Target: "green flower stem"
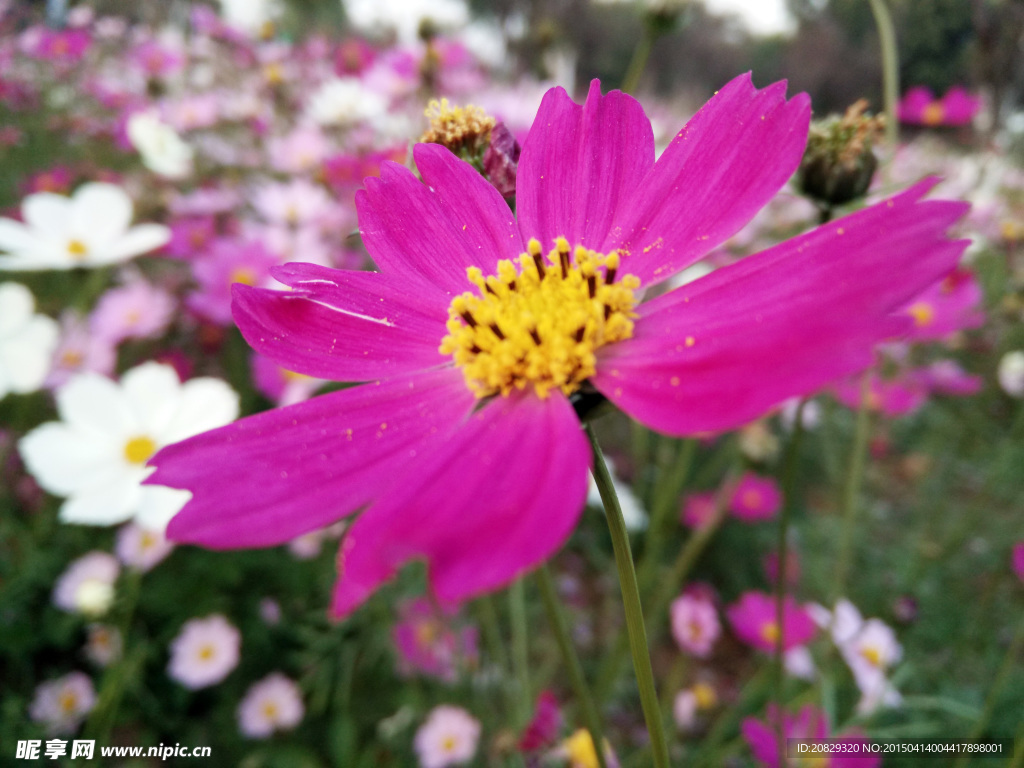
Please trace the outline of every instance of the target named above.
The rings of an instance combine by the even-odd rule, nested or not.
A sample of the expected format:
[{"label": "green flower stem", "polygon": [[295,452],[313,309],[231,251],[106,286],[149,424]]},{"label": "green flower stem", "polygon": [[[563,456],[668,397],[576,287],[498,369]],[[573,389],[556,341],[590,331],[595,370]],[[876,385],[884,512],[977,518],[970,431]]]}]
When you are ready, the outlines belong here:
[{"label": "green flower stem", "polygon": [[657,33],[649,22],[645,27],[644,32],[636,44],[629,64],[621,86],[622,91],[629,94],[634,94],[646,67]]},{"label": "green flower stem", "polygon": [[551,627],[554,631],[576,698],[583,711],[583,718],[595,746],[595,750],[600,768],[607,768],[603,749],[604,741],[599,713],[587,685],[579,659],[575,651],[558,595],[554,583],[547,565],[543,565],[535,574]]},{"label": "green flower stem", "polygon": [[870,430],[869,388],[870,384],[869,376],[866,372],[862,377],[860,389],[860,402],[857,413],[854,440],[849,460],[843,495],[843,525],[832,593],[831,605],[835,605],[836,600],[844,594],[846,582],[852,556],[854,532],[856,525],[860,494],[866,462]]},{"label": "green flower stem", "polygon": [[530,680],[528,636],[529,629],[526,606],[525,583],[523,579],[517,579],[508,589],[509,609],[512,631],[512,652],[515,674],[519,684],[518,709],[519,725],[524,726],[529,720],[532,707],[532,698]]},{"label": "green flower stem", "polygon": [[780,514],[778,533],[775,596],[775,619],[778,630],[774,651],[774,679],[775,699],[779,714],[778,731],[777,739],[779,766],[786,766],[786,736],[784,726],[785,697],[784,692],[785,679],[783,658],[784,650],[784,603],[786,588],[788,549],[788,533],[791,513],[795,503],[797,471],[799,463],[799,451],[803,433],[802,422],[806,400],[804,398],[797,408],[785,459],[782,478],[783,504]]},{"label": "green flower stem", "polygon": [[[1004,688],[1016,666],[1018,657],[1024,645],[1024,617],[1018,620],[1015,632],[996,677],[986,699],[983,711],[974,726],[968,739],[969,743],[977,741],[984,733],[994,712],[1000,696]],[[968,754],[963,754],[958,759],[953,768],[959,768],[967,763]]]},{"label": "green flower stem", "polygon": [[672,511],[676,509],[678,498],[687,480],[696,454],[697,440],[685,440],[678,447],[674,463],[659,479],[651,510],[651,518],[645,538],[645,545],[638,568],[638,578],[642,593],[646,594],[657,576],[662,546],[665,540],[669,538],[669,533],[666,529]]},{"label": "green flower stem", "polygon": [[898,141],[897,104],[899,83],[898,82],[898,56],[895,29],[891,15],[884,0],[869,0],[871,9],[878,32],[881,50],[881,60],[883,72],[883,99],[886,122],[885,128],[886,142],[890,152],[894,152]]},{"label": "green flower stem", "polygon": [[[494,603],[494,597],[489,595],[479,598],[476,603],[484,639],[494,663],[501,669],[503,675],[509,668],[509,663],[502,635],[498,613]],[[512,686],[507,686],[509,712],[519,712],[521,706],[519,697]]]},{"label": "green flower stem", "polygon": [[641,603],[628,537],[621,510],[605,460],[591,425],[587,424],[585,429],[594,457],[594,477],[604,505],[613,547],[623,598],[628,633],[643,712],[651,741],[652,755],[655,768],[669,768],[668,750],[653,676]]}]

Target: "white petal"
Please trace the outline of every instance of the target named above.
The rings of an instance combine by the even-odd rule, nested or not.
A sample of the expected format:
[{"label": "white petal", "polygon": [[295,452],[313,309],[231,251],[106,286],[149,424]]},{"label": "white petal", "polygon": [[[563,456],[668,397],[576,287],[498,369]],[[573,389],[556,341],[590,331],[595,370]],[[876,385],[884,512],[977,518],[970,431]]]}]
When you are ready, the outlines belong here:
[{"label": "white petal", "polygon": [[173,367],[155,362],[149,362],[138,366],[125,373],[121,379],[121,388],[134,414],[135,419],[144,433],[154,438],[167,432],[168,425],[180,406],[181,384],[177,374]]},{"label": "white petal", "polygon": [[11,390],[18,393],[26,393],[36,391],[42,384],[50,370],[53,354],[57,344],[59,332],[57,322],[47,316],[37,315],[32,317],[16,337],[0,341],[0,365]]},{"label": "white petal", "polygon": [[0,218],[0,251],[11,253],[25,253],[37,250],[38,240],[31,230],[18,221],[6,218]]},{"label": "white petal", "polygon": [[133,213],[132,201],[124,190],[115,185],[106,183],[88,183],[79,188],[72,199],[70,231],[90,244],[109,243],[119,238],[129,227]]},{"label": "white petal", "polygon": [[34,298],[30,290],[19,283],[5,282],[0,285],[0,338],[6,337],[19,330],[27,324],[33,313],[35,304]]},{"label": "white petal", "polygon": [[43,192],[30,195],[24,199],[21,209],[24,221],[29,228],[40,233],[53,234],[66,232],[70,221],[72,200],[64,196],[47,192]]},{"label": "white petal", "polygon": [[131,518],[138,506],[141,494],[141,486],[136,482],[130,482],[123,480],[76,494],[65,501],[60,510],[59,517],[63,522],[93,525],[115,525]]},{"label": "white petal", "polygon": [[105,253],[98,255],[96,264],[119,262],[140,254],[146,253],[162,246],[170,240],[170,231],[167,227],[157,224],[143,224],[134,227],[106,248]]},{"label": "white petal", "polygon": [[133,435],[139,428],[125,397],[116,383],[99,374],[89,372],[75,375],[56,394],[58,412],[63,420],[88,433],[118,439]]},{"label": "white petal", "polygon": [[19,443],[20,454],[29,471],[42,488],[56,495],[67,496],[84,489],[116,481],[120,473],[117,466],[120,459],[117,453],[118,445],[110,440],[97,440],[94,436],[82,433],[62,423],[50,422],[30,431]]},{"label": "white petal", "polygon": [[190,491],[169,488],[161,486],[143,486],[141,490],[141,498],[139,508],[136,514],[136,521],[144,528],[155,531],[164,532],[169,521],[175,516],[193,495]]},{"label": "white petal", "polygon": [[205,377],[191,380],[183,385],[179,409],[172,421],[166,434],[161,436],[166,444],[176,442],[208,430],[230,423],[238,416],[239,404],[238,395],[224,382],[218,379]]}]

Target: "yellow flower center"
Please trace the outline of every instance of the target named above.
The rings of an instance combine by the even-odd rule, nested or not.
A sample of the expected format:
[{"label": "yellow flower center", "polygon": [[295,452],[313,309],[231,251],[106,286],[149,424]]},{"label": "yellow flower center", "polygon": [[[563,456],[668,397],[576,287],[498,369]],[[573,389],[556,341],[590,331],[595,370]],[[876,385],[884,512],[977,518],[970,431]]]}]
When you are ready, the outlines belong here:
[{"label": "yellow flower center", "polygon": [[927,105],[924,109],[922,115],[922,120],[925,125],[934,126],[942,123],[945,116],[944,109],[940,102],[935,101]]},{"label": "yellow flower center", "polygon": [[760,506],[762,501],[760,491],[749,489],[742,494],[742,502],[745,507],[749,509],[755,509]]},{"label": "yellow flower center", "polygon": [[143,465],[155,452],[157,447],[155,442],[150,438],[146,436],[139,436],[131,439],[127,442],[124,448],[124,456],[130,463]]},{"label": "yellow flower center", "polygon": [[228,283],[239,283],[251,286],[255,285],[257,281],[257,275],[253,269],[246,267],[238,267],[230,273]]},{"label": "yellow flower center", "polygon": [[457,154],[463,149],[475,151],[486,146],[489,141],[491,132],[497,121],[478,106],[468,105],[463,107],[451,105],[446,98],[431,100],[424,113],[430,122],[429,128],[418,141],[422,143],[431,143],[444,145]]},{"label": "yellow flower center", "polygon": [[457,739],[452,735],[448,735],[443,738],[441,746],[443,752],[450,753],[454,751],[458,744]]},{"label": "yellow flower center", "polygon": [[212,659],[215,655],[215,649],[213,645],[207,644],[202,647],[199,651],[198,656],[200,660],[204,661],[208,661]]},{"label": "yellow flower center", "polygon": [[77,697],[73,691],[63,691],[59,697],[59,707],[62,712],[68,714],[74,711],[77,707],[78,702]]},{"label": "yellow flower center", "polygon": [[268,701],[263,704],[262,709],[263,714],[267,720],[274,722],[276,720],[278,713],[278,707],[274,702]]},{"label": "yellow flower center", "polygon": [[879,649],[873,646],[866,646],[860,650],[861,655],[874,667],[880,667],[882,664],[882,655]]},{"label": "yellow flower center", "polygon": [[778,640],[780,636],[780,632],[779,625],[774,621],[769,621],[762,626],[760,632],[762,639],[769,643],[774,645]]},{"label": "yellow flower center", "polygon": [[484,278],[479,268],[470,267],[466,274],[479,293],[468,292],[454,298],[449,308],[448,333],[441,342],[440,353],[453,356],[455,364],[463,370],[468,387],[481,398],[533,385],[539,397],[545,398],[554,387],[569,395],[595,372],[596,352],[601,346],[632,337],[638,278],[627,274],[615,283],[620,257],[618,251],[605,255],[578,246],[571,258],[568,240],[560,237],[545,259],[539,241],[530,239],[528,253],[520,254],[518,268],[510,259],[498,262],[498,274]]},{"label": "yellow flower center", "polygon": [[913,317],[915,324],[919,327],[924,327],[929,325],[934,319],[935,313],[932,305],[926,302],[917,302],[909,307],[908,312]]},{"label": "yellow flower center", "polygon": [[703,710],[713,709],[717,704],[717,696],[715,690],[709,685],[705,683],[697,683],[692,687],[692,691],[696,700],[698,709]]},{"label": "yellow flower center", "polygon": [[79,261],[84,259],[88,252],[88,248],[85,243],[78,239],[71,239],[67,245],[67,251],[73,260]]}]

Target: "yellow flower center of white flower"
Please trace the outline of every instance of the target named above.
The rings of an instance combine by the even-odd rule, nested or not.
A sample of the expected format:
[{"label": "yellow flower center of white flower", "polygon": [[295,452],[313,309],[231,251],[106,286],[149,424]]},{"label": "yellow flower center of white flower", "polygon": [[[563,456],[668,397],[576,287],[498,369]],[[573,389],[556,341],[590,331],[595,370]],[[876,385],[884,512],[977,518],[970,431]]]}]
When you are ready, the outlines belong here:
[{"label": "yellow flower center of white flower", "polygon": [[114,593],[113,585],[93,578],[82,582],[75,591],[74,598],[74,603],[79,612],[88,616],[100,616],[106,613],[113,601]]},{"label": "yellow flower center of white flower", "polygon": [[67,251],[73,260],[80,261],[84,259],[88,252],[88,247],[80,239],[71,239],[67,245]]},{"label": "yellow flower center of white flower", "polygon": [[152,439],[147,436],[138,436],[131,439],[125,444],[124,451],[124,455],[127,461],[134,464],[144,464],[155,452],[157,448],[156,444]]},{"label": "yellow flower center of white flower", "polygon": [[620,253],[601,254],[578,246],[573,254],[566,238],[559,237],[553,250],[543,257],[541,243],[531,238],[527,253],[520,254],[518,267],[510,260],[502,260],[497,264],[498,275],[484,277],[479,268],[469,267],[466,275],[479,293],[468,292],[454,298],[449,308],[448,333],[441,342],[440,353],[453,356],[455,364],[462,369],[468,386],[481,398],[533,385],[539,397],[545,398],[554,387],[569,395],[596,371],[596,352],[601,346],[632,337],[638,277],[625,275],[616,283]]},{"label": "yellow flower center of white flower", "polygon": [[698,709],[703,710],[707,710],[716,706],[718,701],[715,690],[709,685],[705,683],[697,683],[691,689],[696,700]]},{"label": "yellow flower center of white flower", "polygon": [[932,305],[926,302],[917,302],[909,307],[908,312],[913,318],[915,323],[918,327],[924,327],[928,325],[933,321],[935,314]]}]

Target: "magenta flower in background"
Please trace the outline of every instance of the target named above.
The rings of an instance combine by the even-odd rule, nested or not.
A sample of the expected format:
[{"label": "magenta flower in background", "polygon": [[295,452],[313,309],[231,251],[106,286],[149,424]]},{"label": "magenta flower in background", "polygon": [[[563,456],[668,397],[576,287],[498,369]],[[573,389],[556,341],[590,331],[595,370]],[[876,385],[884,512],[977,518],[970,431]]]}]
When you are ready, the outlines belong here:
[{"label": "magenta flower in background", "polygon": [[[767,709],[765,721],[749,718],[744,719],[741,729],[743,736],[757,761],[767,768],[779,768],[778,734],[779,730],[779,709],[772,703]],[[786,739],[829,739],[830,730],[826,713],[812,705],[806,705],[795,715],[782,714],[782,729]],[[862,755],[859,750],[849,750],[856,753],[856,757],[843,753],[826,756],[820,768],[873,768],[882,764],[881,755]],[[859,732],[853,731],[838,737],[843,742],[865,741]]]},{"label": "magenta flower in background", "polygon": [[906,124],[932,126],[944,125],[953,126],[968,125],[981,108],[981,97],[973,96],[964,88],[957,86],[949,89],[941,99],[936,99],[930,89],[924,86],[917,86],[908,90],[897,105],[898,120]]},{"label": "magenta flower in background", "polygon": [[595,80],[582,107],[557,88],[548,92],[523,148],[517,174],[516,217],[484,177],[439,145],[417,145],[413,153],[424,184],[407,168],[387,163],[356,197],[363,241],[381,272],[351,272],[294,263],[271,271],[291,292],[235,286],[233,314],[252,347],[290,370],[319,378],[368,383],[258,415],[160,451],[150,482],[190,490],[194,497],[169,526],[170,538],[214,548],[273,546],[365,507],[342,541],[333,613],[346,616],[410,559],[426,559],[431,589],[441,602],[457,602],[503,586],[555,553],[574,528],[584,504],[591,455],[569,398],[586,381],[636,420],[669,435],[687,435],[736,428],[784,401],[871,365],[874,344],[907,330],[911,320],[895,312],[954,267],[966,243],[946,239],[945,231],[968,207],[960,202],[922,201],[931,181],[644,302],[642,293],[699,260],[743,227],[789,178],[802,158],[810,116],[805,94],[786,101],[783,82],[758,91],[744,75],[723,87],[655,161],[652,129],[638,102],[619,92],[602,95]]},{"label": "magenta flower in background", "polygon": [[745,522],[756,522],[773,518],[782,507],[782,495],[777,483],[771,478],[757,475],[748,471],[738,481],[729,506],[730,510],[736,518]]},{"label": "magenta flower in background", "polygon": [[519,750],[526,753],[535,752],[552,746],[556,741],[563,718],[555,695],[549,690],[543,690],[538,696],[533,716],[520,737],[517,745]]},{"label": "magenta flower in background", "polygon": [[908,339],[915,341],[940,340],[960,330],[976,328],[984,324],[985,316],[981,309],[983,298],[981,287],[971,271],[957,268],[913,299],[902,311],[914,318],[914,327],[907,335]]},{"label": "magenta flower in background", "polygon": [[449,682],[455,682],[459,671],[475,666],[478,658],[476,629],[472,627],[458,627],[454,625],[455,611],[443,612],[426,599],[418,598],[402,604],[399,608],[399,620],[393,629],[392,637],[399,659],[399,670],[403,675],[421,674]]},{"label": "magenta flower in background", "polygon": [[189,259],[204,254],[217,237],[217,226],[213,216],[191,216],[175,219],[169,224],[170,239],[165,248],[168,255],[178,258]]},{"label": "magenta flower in background", "polygon": [[309,399],[326,381],[289,371],[265,356],[254,353],[251,358],[250,363],[254,384],[257,390],[271,401],[283,407]]},{"label": "magenta flower in background", "polygon": [[238,284],[253,286],[268,283],[270,267],[279,264],[279,259],[257,242],[223,238],[214,242],[201,259],[197,259],[193,267],[193,274],[199,285],[199,290],[186,297],[186,304],[191,310],[205,319],[221,325],[228,325],[231,321],[231,285]]},{"label": "magenta flower in background", "polygon": [[91,43],[91,38],[87,30],[77,29],[54,30],[42,28],[31,31],[38,33],[28,47],[27,53],[37,58],[52,62],[59,65],[69,65],[79,62],[85,55]]},{"label": "magenta flower in background", "polygon": [[[883,378],[877,371],[868,372],[867,396],[867,407],[888,417],[900,417],[914,412],[926,402],[929,393],[920,377],[913,375],[907,371],[899,372],[894,378]],[[837,382],[833,388],[833,392],[839,402],[854,410],[859,408],[863,394],[860,378],[856,377]]]},{"label": "magenta flower in background", "polygon": [[714,515],[716,504],[716,491],[690,494],[684,499],[681,511],[681,522],[688,527],[698,528],[709,522]]},{"label": "magenta flower in background", "polygon": [[[776,619],[775,596],[763,592],[749,591],[742,594],[738,601],[726,609],[726,614],[738,638],[752,647],[773,653],[781,629]],[[816,625],[809,613],[797,604],[792,597],[786,596],[783,606],[783,617],[782,638],[784,651],[806,644],[816,632]]]}]

